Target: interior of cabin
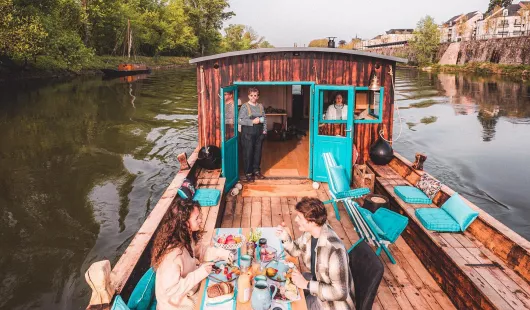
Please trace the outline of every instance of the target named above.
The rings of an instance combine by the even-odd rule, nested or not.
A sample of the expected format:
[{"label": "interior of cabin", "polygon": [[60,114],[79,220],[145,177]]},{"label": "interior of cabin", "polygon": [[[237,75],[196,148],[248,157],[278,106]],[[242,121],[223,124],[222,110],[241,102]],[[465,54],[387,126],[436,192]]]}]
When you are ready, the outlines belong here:
[{"label": "interior of cabin", "polygon": [[[322,90],[318,99],[319,103],[313,103],[310,85],[258,85],[257,87],[260,93],[258,102],[262,104],[265,109],[267,120],[267,128],[268,134],[263,146],[261,166],[263,174],[268,177],[293,177],[308,178],[309,172],[311,114],[314,113],[313,109],[318,109],[318,135],[346,136],[346,124],[347,120],[340,117],[332,124],[328,124],[326,114],[329,106],[333,104],[336,96],[340,94],[343,98],[344,108],[350,104],[347,90]],[[354,99],[354,116],[355,120],[366,119],[374,119],[378,116],[368,112],[378,111],[379,100],[371,98],[368,89],[355,90]],[[255,86],[238,86],[238,107],[248,101],[248,89]],[[243,156],[239,156],[239,165],[240,175],[243,175]],[[374,103],[369,105],[369,101]],[[241,144],[239,149],[241,153]]]}]

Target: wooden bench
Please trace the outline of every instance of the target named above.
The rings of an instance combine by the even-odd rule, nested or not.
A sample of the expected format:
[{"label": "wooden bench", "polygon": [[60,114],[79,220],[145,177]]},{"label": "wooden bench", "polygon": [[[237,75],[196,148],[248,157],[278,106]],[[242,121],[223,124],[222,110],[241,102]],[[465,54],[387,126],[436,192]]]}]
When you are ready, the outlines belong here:
[{"label": "wooden bench", "polygon": [[439,233],[425,229],[414,214],[417,208],[438,208],[436,204],[410,204],[406,203],[394,193],[394,187],[400,185],[412,185],[409,182],[388,166],[378,166],[372,165],[372,169],[380,176],[376,178],[376,191],[385,194],[389,197],[391,208],[410,218],[409,226],[403,234],[404,238],[425,266],[459,309],[530,309],[530,287],[526,281],[507,266],[507,264],[488,249],[468,231],[461,233]]}]

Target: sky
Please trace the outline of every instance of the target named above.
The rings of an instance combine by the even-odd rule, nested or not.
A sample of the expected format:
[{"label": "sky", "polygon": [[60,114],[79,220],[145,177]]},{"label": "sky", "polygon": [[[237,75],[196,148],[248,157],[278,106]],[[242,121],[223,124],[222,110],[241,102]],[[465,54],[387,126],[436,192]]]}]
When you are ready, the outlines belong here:
[{"label": "sky", "polygon": [[231,24],[243,24],[251,27],[260,35],[276,47],[290,47],[297,43],[299,47],[306,45],[313,39],[335,36],[339,40],[343,39],[348,41],[357,36],[364,39],[372,38],[392,28],[414,28],[419,20],[426,15],[432,16],[438,24],[443,22],[458,14],[479,11],[483,12],[487,10],[489,0],[369,0],[362,1],[354,0],[229,0],[230,8],[237,15],[224,23],[225,27]]}]

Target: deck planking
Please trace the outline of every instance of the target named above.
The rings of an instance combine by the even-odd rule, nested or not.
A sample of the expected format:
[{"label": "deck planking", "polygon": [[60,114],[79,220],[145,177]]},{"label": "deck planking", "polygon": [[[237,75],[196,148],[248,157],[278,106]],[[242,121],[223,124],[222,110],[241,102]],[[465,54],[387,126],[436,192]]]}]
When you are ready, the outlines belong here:
[{"label": "deck planking", "polygon": [[[450,300],[404,240],[400,237],[395,244],[391,245],[390,249],[396,259],[397,264],[391,264],[383,253],[381,259],[385,267],[385,273],[372,309],[435,309],[456,309]],[[225,211],[221,227],[260,227],[251,224],[259,224],[263,227],[277,226],[283,222],[297,238],[301,235],[295,220],[295,205],[302,197],[294,197],[285,192],[285,196],[267,197],[255,196],[251,197],[231,196],[227,198]],[[328,212],[328,221],[348,249],[358,238],[353,225],[343,205],[339,203],[340,222],[335,217],[333,207],[329,204],[325,206]],[[314,191],[314,196],[324,201],[329,199],[328,185],[322,182],[320,188]],[[269,184],[289,184],[289,180],[266,180],[258,182],[265,182]],[[302,271],[309,271],[300,259],[299,264]],[[243,214],[249,214],[253,219],[246,219]],[[302,184],[303,180],[291,180]]]}]

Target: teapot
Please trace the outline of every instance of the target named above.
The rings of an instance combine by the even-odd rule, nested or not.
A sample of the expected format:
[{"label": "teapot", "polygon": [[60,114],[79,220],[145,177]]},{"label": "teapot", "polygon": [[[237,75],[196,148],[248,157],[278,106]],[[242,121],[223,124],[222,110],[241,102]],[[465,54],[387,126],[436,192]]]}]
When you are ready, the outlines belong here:
[{"label": "teapot", "polygon": [[[256,280],[253,288],[251,300],[251,306],[253,310],[269,310],[272,304],[272,300],[276,294],[278,289],[277,287],[273,285],[269,286],[266,280]],[[271,291],[271,287],[275,288]]]}]

